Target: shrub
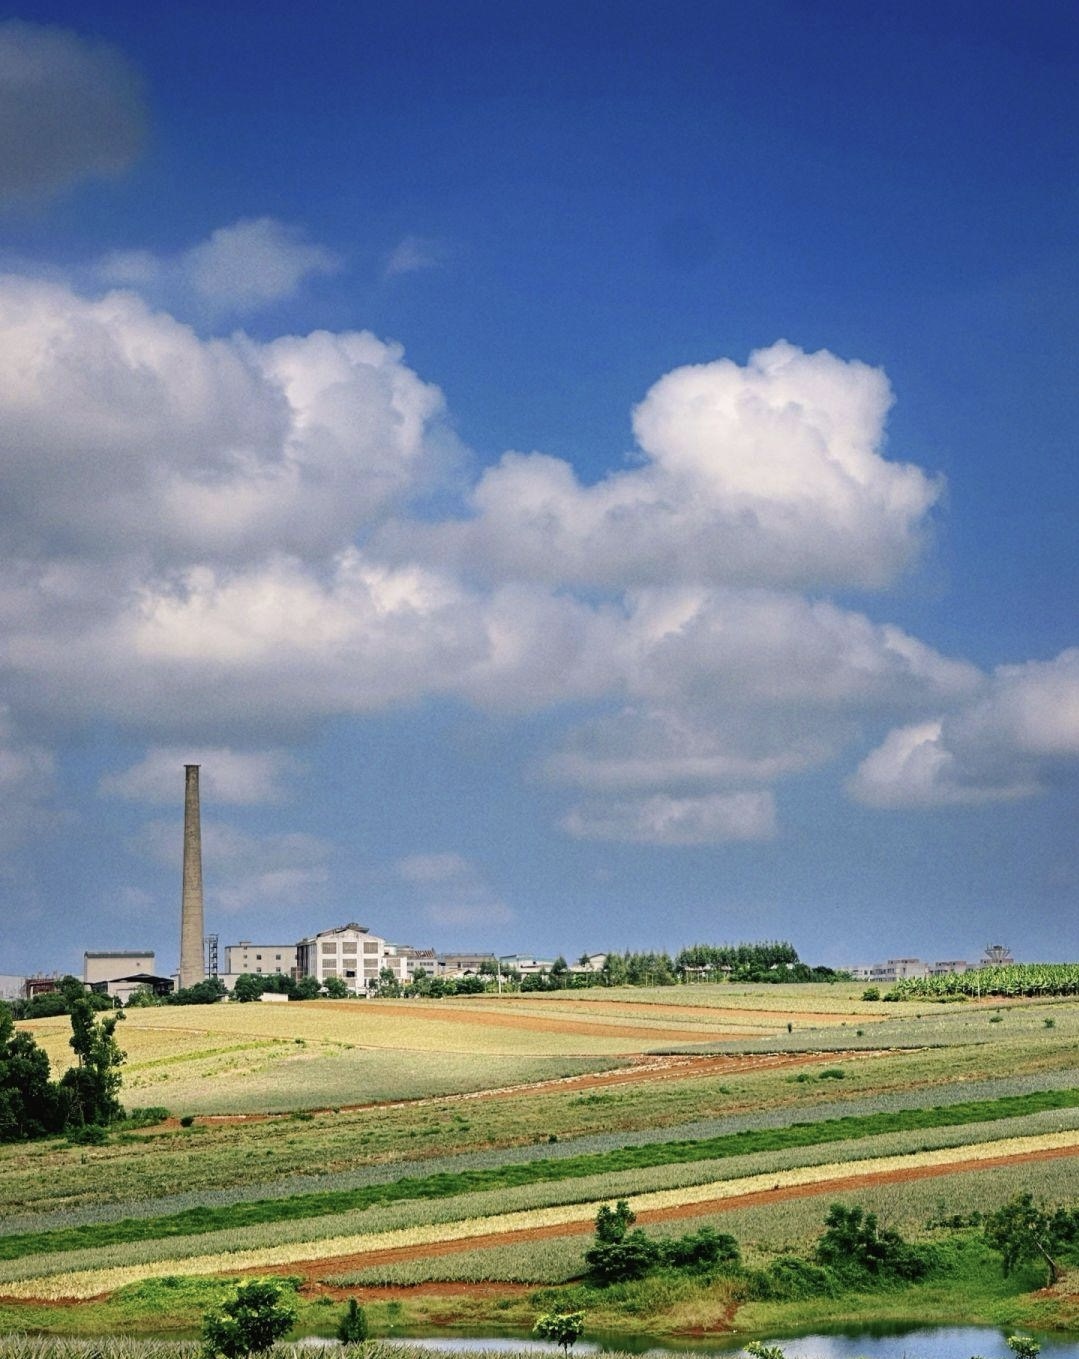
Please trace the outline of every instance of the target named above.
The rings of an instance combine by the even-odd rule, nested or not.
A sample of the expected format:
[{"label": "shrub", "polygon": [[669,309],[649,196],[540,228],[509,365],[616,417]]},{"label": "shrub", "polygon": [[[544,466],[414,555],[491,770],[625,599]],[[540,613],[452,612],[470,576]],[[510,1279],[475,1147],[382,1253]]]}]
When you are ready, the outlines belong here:
[{"label": "shrub", "polygon": [[295,1309],[288,1303],[281,1301],[282,1288],[276,1281],[256,1279],[239,1286],[236,1297],[224,1303],[219,1313],[205,1315],[202,1331],[203,1353],[209,1359],[221,1354],[226,1359],[243,1359],[250,1354],[260,1354],[268,1350],[289,1331],[296,1317]]},{"label": "shrub", "polygon": [[541,1338],[557,1344],[562,1347],[564,1354],[568,1354],[569,1349],[584,1332],[584,1312],[574,1312],[572,1313],[553,1313],[541,1315],[536,1321],[533,1327],[533,1333]]},{"label": "shrub", "polygon": [[368,1337],[368,1325],[364,1309],[357,1304],[356,1298],[349,1299],[348,1306],[338,1325],[336,1334],[339,1341],[344,1345],[363,1343]]},{"label": "shrub", "polygon": [[863,992],[860,998],[864,1001],[880,1001],[881,997],[881,993],[878,987],[874,986],[869,986]]},{"label": "shrub", "polygon": [[826,1228],[815,1247],[816,1261],[849,1281],[856,1282],[865,1277],[902,1279],[908,1281],[923,1277],[927,1271],[926,1261],[892,1229],[879,1229],[876,1215],[857,1206],[849,1208],[837,1203],[831,1206],[826,1222]]}]

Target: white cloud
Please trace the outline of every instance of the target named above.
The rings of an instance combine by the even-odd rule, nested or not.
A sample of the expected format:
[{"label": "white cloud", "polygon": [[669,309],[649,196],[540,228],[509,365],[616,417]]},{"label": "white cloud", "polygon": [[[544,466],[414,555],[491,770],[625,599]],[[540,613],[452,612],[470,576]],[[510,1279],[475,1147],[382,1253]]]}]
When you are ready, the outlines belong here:
[{"label": "white cloud", "polygon": [[183,256],[182,267],[197,294],[216,307],[242,310],[262,306],[291,296],[303,280],[313,275],[333,274],[341,268],[341,259],[323,247],[307,242],[300,230],[267,217],[249,220],[241,220],[230,226],[215,230],[208,241],[193,248]]},{"label": "white cloud", "polygon": [[879,808],[935,807],[1023,799],[1044,791],[1058,770],[1079,757],[1079,649],[1068,649],[1052,661],[1000,667],[977,697],[947,717],[895,729],[863,761],[848,783],[848,791],[857,801]]},{"label": "white cloud", "polygon": [[396,550],[446,554],[472,572],[616,589],[675,581],[792,587],[836,586],[876,589],[890,582],[917,554],[940,484],[915,467],[883,458],[884,421],[893,397],[881,371],[822,351],[811,355],[783,342],[753,354],[744,368],[729,360],[675,370],[658,381],[633,414],[643,465],[586,487],[568,462],[540,454],[509,453],[480,479],[471,499],[473,519],[399,534],[389,541]]},{"label": "white cloud", "polygon": [[43,556],[69,570],[73,562],[132,559],[139,574],[200,562],[248,560],[268,551],[295,551],[312,558],[335,551],[399,499],[427,486],[444,462],[445,443],[440,437],[442,396],[403,365],[401,350],[364,333],[284,337],[266,346],[243,339],[201,341],[192,330],[129,294],[115,293],[91,302],[58,285],[9,278],[0,280],[0,409],[5,425],[0,553],[25,560]]},{"label": "white cloud", "polygon": [[107,255],[96,264],[93,272],[105,285],[131,288],[157,301],[181,306],[193,301],[210,314],[239,313],[257,310],[293,296],[308,278],[336,273],[343,267],[340,257],[324,247],[307,241],[302,230],[269,217],[245,219],[217,229],[204,241],[175,255],[163,256],[144,250],[122,250]]},{"label": "white cloud", "polygon": [[288,800],[288,782],[298,768],[296,761],[287,753],[279,751],[244,752],[223,748],[156,747],[148,751],[142,760],[125,771],[103,776],[98,790],[105,795],[156,804],[175,804],[180,800],[185,764],[200,765],[200,793],[204,805],[242,805],[277,804]]},{"label": "white cloud", "polygon": [[[102,791],[149,800],[173,795],[178,766],[193,760],[207,767],[207,793],[238,804],[278,796],[289,773],[279,744],[317,721],[445,696],[505,714],[575,704],[575,726],[542,767],[551,780],[582,789],[587,800],[564,821],[571,834],[667,844],[762,838],[774,833],[773,785],[834,760],[873,729],[941,721],[938,736],[897,736],[851,785],[865,801],[1014,796],[1044,784],[1060,751],[1068,678],[1022,666],[988,681],[973,665],[943,656],[903,631],[805,592],[824,577],[867,586],[885,582],[914,551],[937,488],[924,474],[880,455],[890,390],[879,371],[779,344],[749,360],[678,370],[655,385],[635,415],[644,464],[583,488],[566,462],[511,456],[478,480],[470,521],[424,522],[409,514],[448,466],[442,395],[407,367],[400,349],[365,333],[208,340],[128,292],[89,301],[61,284],[0,279],[0,474],[0,693],[26,732],[107,722],[147,743],[145,759],[103,781]],[[427,906],[462,913],[505,909],[473,884],[474,892]],[[978,743],[978,723],[1003,735]],[[1023,759],[1003,773],[1004,751]]]},{"label": "white cloud", "polygon": [[[233,913],[281,908],[308,908],[320,899],[329,875],[330,846],[323,838],[301,833],[255,835],[216,820],[203,818],[201,829],[207,909]],[[183,843],[181,823],[168,820],[146,823],[132,847],[166,867],[176,868]]]},{"label": "white cloud", "polygon": [[409,234],[397,244],[387,257],[383,274],[388,278],[438,267],[443,263],[446,253],[445,246],[439,241]]},{"label": "white cloud", "polygon": [[563,818],[562,827],[575,838],[666,846],[698,846],[733,841],[758,841],[771,839],[775,833],[775,809],[773,795],[768,791],[717,793],[695,797],[675,797],[665,794],[589,803],[574,808]]},{"label": "white cloud", "polygon": [[0,23],[0,200],[12,202],[50,196],[87,178],[118,175],[128,168],[139,151],[143,136],[144,114],[140,82],[126,60],[108,44],[87,40],[64,29],[11,20]]},{"label": "white cloud", "polygon": [[413,888],[424,917],[430,924],[459,926],[496,925],[513,920],[513,913],[490,887],[479,869],[458,852],[435,852],[407,856],[396,863],[398,877]]}]

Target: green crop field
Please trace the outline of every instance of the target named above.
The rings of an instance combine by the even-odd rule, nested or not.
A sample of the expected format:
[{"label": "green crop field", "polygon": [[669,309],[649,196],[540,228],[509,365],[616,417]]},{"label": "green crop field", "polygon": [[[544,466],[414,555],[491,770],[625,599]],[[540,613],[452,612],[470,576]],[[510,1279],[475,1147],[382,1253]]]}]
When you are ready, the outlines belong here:
[{"label": "green crop field", "polygon": [[[750,1263],[806,1246],[820,1227],[835,1179],[852,1181],[835,1196],[873,1210],[903,1232],[925,1233],[933,1216],[985,1212],[1023,1188],[1062,1202],[1074,1200],[1079,1139],[1079,1001],[1063,998],[950,1004],[865,1002],[854,986],[735,986],[725,984],[430,1001],[234,1005],[133,1011],[120,1028],[127,1105],[166,1105],[175,1117],[161,1126],[113,1131],[101,1146],[73,1146],[61,1139],[0,1148],[0,1330],[155,1333],[192,1327],[213,1275],[253,1268],[302,1275],[301,1313],[314,1319],[321,1289],[403,1288],[399,1302],[372,1301],[372,1321],[523,1325],[535,1309],[520,1285],[575,1290],[597,1205],[623,1195],[659,1217],[649,1231],[673,1236],[706,1224],[737,1236]],[[690,1310],[706,1332],[740,1305],[727,1286],[681,1282],[592,1298],[608,1329],[678,1329]],[[954,1291],[954,1317],[965,1320],[986,1292],[1021,1315],[1026,1277]],[[67,1022],[59,1018],[29,1025],[57,1063],[67,1062]],[[1077,1306],[1070,1284],[1049,1310],[1066,1327]],[[794,1196],[769,1204],[766,1192],[780,1187]],[[483,1283],[492,1297],[451,1291]]]}]

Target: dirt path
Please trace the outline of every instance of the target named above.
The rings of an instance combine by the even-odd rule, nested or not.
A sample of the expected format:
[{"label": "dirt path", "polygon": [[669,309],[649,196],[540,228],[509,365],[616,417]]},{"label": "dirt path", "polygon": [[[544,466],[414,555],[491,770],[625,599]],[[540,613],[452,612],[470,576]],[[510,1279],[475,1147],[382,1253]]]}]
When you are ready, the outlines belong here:
[{"label": "dirt path", "polygon": [[[907,1183],[948,1174],[965,1173],[1079,1155],[1079,1147],[1069,1146],[989,1158],[835,1177],[825,1181],[752,1192],[736,1196],[637,1212],[637,1224],[677,1220],[727,1212],[737,1209],[863,1189],[870,1186]],[[291,1262],[280,1270],[304,1278],[304,1291],[343,1298],[364,1291],[362,1286],[342,1287],[321,1283],[321,1275],[347,1273],[375,1265],[423,1260],[474,1250],[497,1247],[536,1240],[591,1233],[594,1225],[591,1215],[579,1221],[412,1246],[370,1251],[354,1255]],[[417,1286],[380,1286],[379,1296],[415,1295]],[[428,1292],[444,1291],[451,1286],[436,1283],[421,1286]],[[243,1272],[253,1274],[266,1273],[265,1266]],[[502,1290],[512,1285],[491,1285]]]}]

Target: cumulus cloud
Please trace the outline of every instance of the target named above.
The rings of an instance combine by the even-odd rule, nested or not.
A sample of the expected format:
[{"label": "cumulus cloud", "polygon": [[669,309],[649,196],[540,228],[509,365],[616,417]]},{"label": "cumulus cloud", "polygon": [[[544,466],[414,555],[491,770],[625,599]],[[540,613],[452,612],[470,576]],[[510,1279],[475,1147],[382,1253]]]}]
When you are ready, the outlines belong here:
[{"label": "cumulus cloud", "polygon": [[393,544],[400,550],[446,553],[469,569],[494,574],[617,589],[679,580],[756,586],[881,588],[917,555],[940,484],[912,465],[887,460],[881,452],[892,393],[883,372],[856,361],[847,362],[825,351],[809,354],[782,342],[753,354],[744,367],[728,360],[674,370],[658,381],[633,413],[642,466],[614,473],[595,485],[583,485],[568,462],[541,454],[509,453],[480,479],[471,498],[472,519],[403,534]]},{"label": "cumulus cloud", "polygon": [[425,919],[432,924],[462,926],[503,924],[513,919],[513,913],[487,883],[481,871],[472,863],[457,852],[436,852],[412,855],[397,861],[396,870],[398,877],[413,888]]},{"label": "cumulus cloud", "polygon": [[185,764],[200,765],[200,791],[205,804],[244,805],[277,804],[288,800],[288,782],[298,768],[295,758],[282,751],[245,752],[222,748],[155,747],[148,751],[144,758],[126,770],[103,776],[98,790],[105,795],[154,804],[174,804],[179,801]]},{"label": "cumulus cloud", "polygon": [[270,550],[314,556],[335,552],[395,502],[429,483],[442,463],[445,445],[439,440],[442,396],[405,366],[401,350],[364,332],[284,337],[264,346],[242,338],[203,341],[190,329],[125,293],[87,301],[62,286],[7,277],[0,281],[0,409],[5,421],[4,502],[0,514],[0,549],[20,559],[42,556],[59,563],[145,554],[141,569],[253,558]]},{"label": "cumulus cloud", "polygon": [[[304,908],[319,900],[329,876],[330,845],[320,837],[299,833],[255,835],[210,818],[202,821],[202,848],[205,867],[204,886],[208,909],[234,913],[285,907]],[[182,834],[180,822],[161,820],[144,825],[132,848],[166,867],[175,868],[180,861]]]},{"label": "cumulus cloud", "polygon": [[946,717],[896,728],[866,757],[848,782],[848,790],[857,801],[879,808],[917,808],[1016,800],[1043,792],[1059,770],[1079,756],[1079,649],[1068,649],[1053,660],[999,668],[976,699]]},{"label": "cumulus cloud", "polygon": [[[0,684],[24,732],[109,722],[149,744],[142,761],[103,780],[102,792],[148,801],[172,797],[182,763],[205,763],[208,795],[237,805],[280,797],[290,770],[279,744],[318,721],[442,696],[504,713],[571,707],[574,726],[540,767],[550,780],[582,791],[563,824],[572,835],[670,845],[766,838],[775,831],[774,784],[837,759],[870,729],[903,728],[855,777],[854,794],[883,806],[922,769],[919,797],[1011,796],[1044,782],[1051,763],[1036,742],[1059,743],[1063,679],[1029,669],[987,677],[897,628],[808,593],[821,580],[879,586],[914,553],[938,486],[922,472],[883,457],[883,424],[891,393],[878,370],[780,344],[749,359],[677,370],[655,385],[635,414],[642,462],[589,488],[560,460],[510,456],[478,479],[467,518],[439,521],[415,510],[454,455],[441,394],[409,368],[399,347],[362,333],[209,340],[128,291],[89,299],[56,282],[0,279],[0,415],[5,427],[0,505]],[[411,878],[424,910],[498,913],[505,905],[459,864],[432,898]],[[982,764],[973,760],[977,726],[1013,735],[980,741]],[[1023,749],[1023,761],[1004,777],[999,753]]]},{"label": "cumulus cloud", "polygon": [[87,178],[118,175],[128,168],[141,148],[145,118],[139,79],[121,54],[105,43],[90,41],[64,29],[11,20],[0,23],[0,201],[12,202],[48,197]]},{"label": "cumulus cloud", "polygon": [[673,797],[667,794],[656,794],[648,797],[615,799],[585,804],[573,808],[562,821],[563,829],[576,838],[665,846],[696,846],[732,841],[758,841],[771,839],[775,833],[775,800],[769,791],[729,792],[693,797]]},{"label": "cumulus cloud", "polygon": [[210,313],[251,312],[293,296],[308,278],[336,273],[342,268],[341,258],[326,248],[308,241],[301,229],[268,217],[242,220],[215,230],[207,240],[173,256],[159,256],[144,250],[113,252],[98,263],[95,271],[105,284],[131,288],[154,298],[181,304],[192,298]]}]

